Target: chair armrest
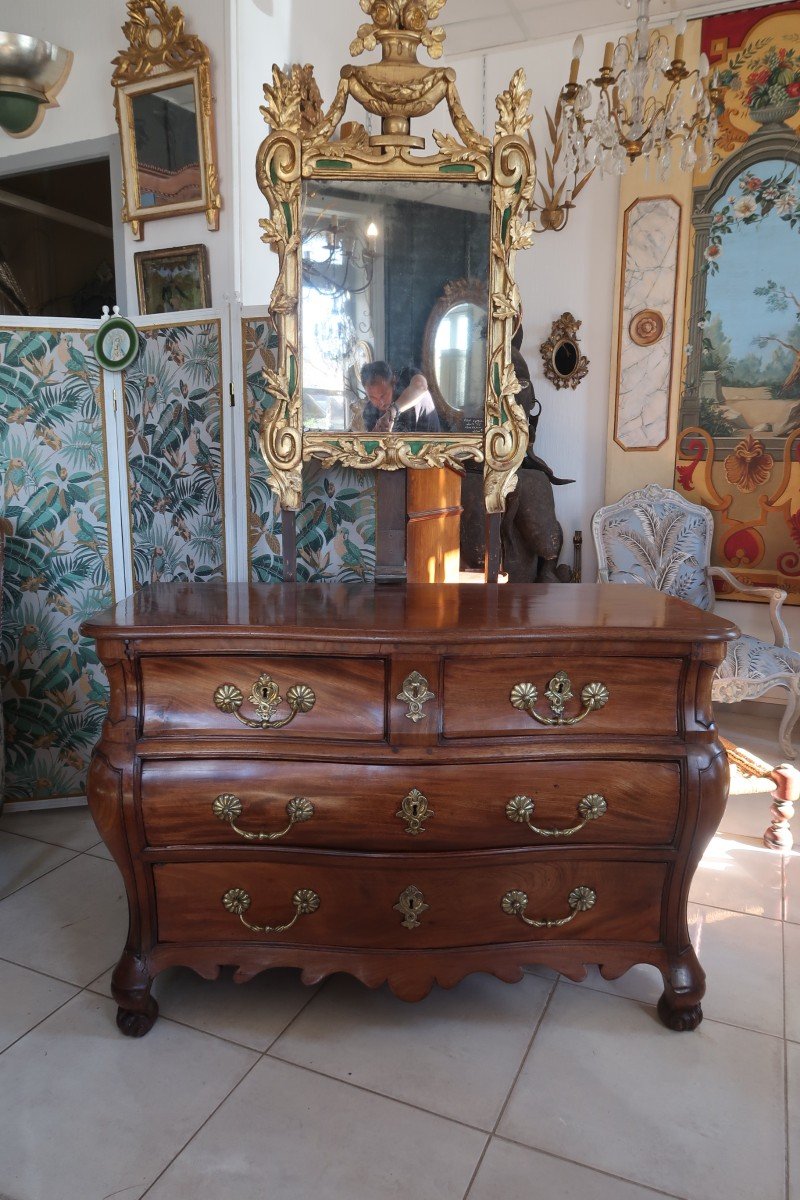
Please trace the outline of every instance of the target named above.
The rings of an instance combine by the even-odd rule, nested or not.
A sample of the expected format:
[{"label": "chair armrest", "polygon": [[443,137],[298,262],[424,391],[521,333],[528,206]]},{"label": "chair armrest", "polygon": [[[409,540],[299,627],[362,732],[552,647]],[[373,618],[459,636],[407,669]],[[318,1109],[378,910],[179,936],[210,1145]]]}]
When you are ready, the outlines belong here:
[{"label": "chair armrest", "polygon": [[782,589],[747,584],[738,579],[732,572],[720,567],[709,567],[709,577],[718,577],[724,580],[739,591],[746,594],[770,596],[770,618],[775,639],[774,645],[778,647],[790,648],[790,637],[781,615],[781,608],[788,594]]}]

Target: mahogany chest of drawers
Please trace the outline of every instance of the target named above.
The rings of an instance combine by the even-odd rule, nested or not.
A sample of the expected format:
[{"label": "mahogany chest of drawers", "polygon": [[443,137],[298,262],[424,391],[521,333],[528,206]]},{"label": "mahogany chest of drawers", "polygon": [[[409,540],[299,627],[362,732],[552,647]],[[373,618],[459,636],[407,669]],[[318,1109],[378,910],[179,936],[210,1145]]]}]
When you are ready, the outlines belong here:
[{"label": "mahogany chest of drawers", "polygon": [[674,1030],[697,1026],[705,977],[689,941],[685,909],[692,875],[724,809],[728,767],[713,725],[710,682],[735,626],[649,589],[606,585],[352,585],[156,584],[86,622],[111,681],[111,706],[90,769],[89,800],[97,826],[124,877],[130,912],[129,936],[112,980],[120,1030],[135,1037],[147,1032],[157,1014],[150,983],[164,967],[184,963],[210,979],[231,964],[242,981],[271,966],[298,966],[309,984],[340,970],[413,1001],[478,969],[515,982],[528,962],[545,963],[577,980],[593,962],[611,979],[638,962],[654,963],[665,977],[659,1015]]}]

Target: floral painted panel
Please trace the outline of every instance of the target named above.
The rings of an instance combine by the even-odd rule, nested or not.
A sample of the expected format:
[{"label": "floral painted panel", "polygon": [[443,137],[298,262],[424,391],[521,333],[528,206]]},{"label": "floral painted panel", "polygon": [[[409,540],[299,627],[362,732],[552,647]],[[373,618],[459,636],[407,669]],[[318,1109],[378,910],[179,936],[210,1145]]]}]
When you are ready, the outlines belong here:
[{"label": "floral painted panel", "polygon": [[140,355],[125,375],[125,409],[134,587],[161,581],[205,581],[225,578],[225,554],[223,494],[220,321],[214,320],[186,325],[168,325],[142,329]]},{"label": "floral painted panel", "polygon": [[[297,578],[306,582],[347,582],[370,581],[374,579],[376,510],[374,473],[336,466],[327,468],[313,462],[305,465],[303,473],[303,505],[297,518]],[[280,504],[268,484],[268,472],[258,445],[260,414],[272,401],[264,387],[263,372],[265,366],[273,366],[274,335],[266,318],[244,319],[242,328],[245,394],[247,399],[248,475],[248,519],[250,576],[253,581],[277,582],[282,579]]]},{"label": "floral painted panel", "polygon": [[5,516],[12,529],[6,543],[3,595],[2,663],[0,667],[6,740],[6,800],[26,800],[83,795],[89,758],[107,709],[108,685],[92,643],[78,632],[83,619],[113,601],[101,371],[92,353],[93,335],[84,331],[0,330],[0,468]]}]

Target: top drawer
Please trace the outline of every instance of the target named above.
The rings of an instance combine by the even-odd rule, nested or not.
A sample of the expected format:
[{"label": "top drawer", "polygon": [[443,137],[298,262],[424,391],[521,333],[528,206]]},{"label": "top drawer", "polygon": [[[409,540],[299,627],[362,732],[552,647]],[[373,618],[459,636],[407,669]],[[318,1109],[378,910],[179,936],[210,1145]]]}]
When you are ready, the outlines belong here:
[{"label": "top drawer", "polygon": [[523,657],[516,658],[472,659],[448,659],[444,669],[444,737],[449,738],[512,736],[569,735],[573,732],[594,736],[670,736],[678,732],[678,708],[683,660],[679,658],[654,659],[588,656],[563,658]]},{"label": "top drawer", "polygon": [[334,739],[375,742],[386,740],[385,698],[386,670],[384,659],[206,655],[202,656],[142,656],[140,660],[143,700],[143,732],[145,736],[188,733],[248,738]]}]

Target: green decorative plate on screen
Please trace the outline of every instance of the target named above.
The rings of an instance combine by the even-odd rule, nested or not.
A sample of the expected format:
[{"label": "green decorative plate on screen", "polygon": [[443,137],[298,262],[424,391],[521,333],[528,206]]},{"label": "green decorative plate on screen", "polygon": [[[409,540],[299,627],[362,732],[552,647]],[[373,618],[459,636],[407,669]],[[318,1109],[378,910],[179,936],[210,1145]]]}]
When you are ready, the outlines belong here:
[{"label": "green decorative plate on screen", "polygon": [[108,371],[120,372],[130,366],[139,354],[139,334],[133,323],[127,318],[120,315],[116,305],[113,316],[108,317],[108,307],[103,308],[104,320],[95,338],[94,347],[95,356],[101,367]]}]

